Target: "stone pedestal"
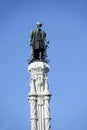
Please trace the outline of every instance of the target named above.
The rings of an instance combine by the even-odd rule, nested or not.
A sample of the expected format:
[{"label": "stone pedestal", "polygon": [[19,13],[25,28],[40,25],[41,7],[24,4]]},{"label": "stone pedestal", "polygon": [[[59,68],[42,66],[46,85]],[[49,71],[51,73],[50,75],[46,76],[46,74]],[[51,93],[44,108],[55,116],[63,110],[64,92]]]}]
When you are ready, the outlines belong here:
[{"label": "stone pedestal", "polygon": [[31,63],[28,67],[28,71],[30,74],[30,91],[28,96],[29,104],[30,102],[30,107],[31,113],[30,111],[31,117],[31,130],[50,130],[51,125],[50,120],[51,119],[50,116],[50,101],[51,95],[49,91],[48,78],[47,74],[49,71],[49,65],[47,63],[43,62],[37,62],[39,61]]}]

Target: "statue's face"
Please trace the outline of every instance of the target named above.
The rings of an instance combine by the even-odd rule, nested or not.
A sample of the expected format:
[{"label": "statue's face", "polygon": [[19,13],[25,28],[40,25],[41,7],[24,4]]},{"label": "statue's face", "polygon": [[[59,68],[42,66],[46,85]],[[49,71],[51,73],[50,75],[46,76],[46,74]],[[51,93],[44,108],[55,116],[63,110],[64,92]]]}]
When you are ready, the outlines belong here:
[{"label": "statue's face", "polygon": [[40,29],[41,28],[38,24],[37,28]]},{"label": "statue's face", "polygon": [[38,29],[40,29],[42,25],[42,24],[38,22],[36,25]]}]

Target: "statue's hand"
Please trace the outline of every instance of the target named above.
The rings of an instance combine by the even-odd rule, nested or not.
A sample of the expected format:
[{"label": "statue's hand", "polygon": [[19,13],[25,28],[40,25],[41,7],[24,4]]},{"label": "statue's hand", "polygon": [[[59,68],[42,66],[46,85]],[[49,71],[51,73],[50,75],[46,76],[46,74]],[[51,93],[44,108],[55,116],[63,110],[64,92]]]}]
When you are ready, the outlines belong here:
[{"label": "statue's hand", "polygon": [[49,41],[47,39],[47,44],[49,44]]},{"label": "statue's hand", "polygon": [[30,39],[30,46],[32,46],[32,41]]},{"label": "statue's hand", "polygon": [[32,43],[30,43],[30,46],[32,46]]},{"label": "statue's hand", "polygon": [[46,48],[48,48],[48,45],[45,45]]}]

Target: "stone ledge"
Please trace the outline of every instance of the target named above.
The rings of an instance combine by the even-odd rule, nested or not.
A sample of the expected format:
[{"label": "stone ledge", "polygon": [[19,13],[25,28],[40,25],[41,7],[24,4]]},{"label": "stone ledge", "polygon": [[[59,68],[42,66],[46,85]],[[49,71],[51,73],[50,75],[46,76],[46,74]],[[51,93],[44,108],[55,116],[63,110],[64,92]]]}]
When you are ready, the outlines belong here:
[{"label": "stone ledge", "polygon": [[32,73],[39,72],[47,72],[45,73],[49,72],[50,67],[49,66],[47,63],[41,61],[41,62],[38,61],[36,62],[31,63],[28,67],[28,71]]}]

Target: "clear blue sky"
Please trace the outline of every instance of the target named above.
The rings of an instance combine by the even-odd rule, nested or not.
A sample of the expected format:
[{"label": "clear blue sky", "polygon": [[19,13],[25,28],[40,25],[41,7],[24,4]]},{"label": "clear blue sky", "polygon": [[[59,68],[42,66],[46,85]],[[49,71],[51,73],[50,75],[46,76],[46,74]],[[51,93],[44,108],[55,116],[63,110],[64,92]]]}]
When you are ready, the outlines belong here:
[{"label": "clear blue sky", "polygon": [[47,36],[50,42],[48,53],[48,59],[50,59],[50,64],[49,62],[50,67],[49,78],[49,84],[50,90],[52,94],[52,98],[50,108],[51,106],[51,118],[52,116],[51,124],[52,130],[87,130],[87,0],[36,0],[0,0],[0,130],[30,130],[30,123],[29,121],[30,117],[30,113],[29,104],[27,100],[27,96],[29,91],[29,79],[30,77],[27,71],[28,66],[27,61],[30,55],[29,38],[30,31],[35,28],[36,21],[39,21],[43,23],[43,30],[47,32]]}]

